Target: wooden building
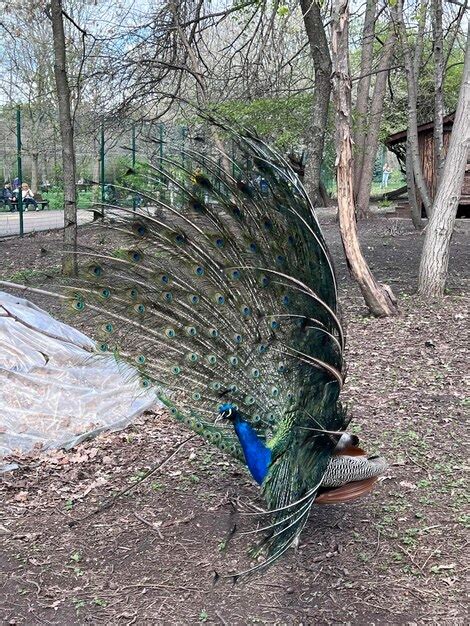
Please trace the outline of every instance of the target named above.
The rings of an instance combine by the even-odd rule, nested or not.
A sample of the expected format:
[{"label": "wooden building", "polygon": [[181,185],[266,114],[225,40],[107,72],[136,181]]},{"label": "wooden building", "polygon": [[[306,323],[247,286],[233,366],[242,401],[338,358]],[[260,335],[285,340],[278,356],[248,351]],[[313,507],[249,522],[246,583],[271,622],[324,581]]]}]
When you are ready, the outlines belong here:
[{"label": "wooden building", "polygon": [[[418,138],[419,150],[424,177],[432,198],[436,194],[437,178],[434,155],[434,137],[433,139],[434,125],[433,121],[418,126]],[[405,172],[407,129],[389,136],[386,142],[388,149],[396,154],[402,168]],[[459,204],[458,217],[470,217],[470,150],[469,152],[465,175]],[[454,113],[444,117],[443,123],[444,135],[443,134],[444,146],[444,151],[447,152],[451,132],[454,119]]]}]

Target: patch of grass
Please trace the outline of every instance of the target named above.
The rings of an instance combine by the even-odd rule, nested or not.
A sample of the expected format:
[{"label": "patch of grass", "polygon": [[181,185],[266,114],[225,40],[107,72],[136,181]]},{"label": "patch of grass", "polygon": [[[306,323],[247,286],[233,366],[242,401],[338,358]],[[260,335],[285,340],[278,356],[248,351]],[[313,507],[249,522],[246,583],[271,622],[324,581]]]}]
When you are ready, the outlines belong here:
[{"label": "patch of grass", "polygon": [[78,551],[76,551],[72,553],[70,557],[70,560],[75,563],[79,563],[82,559],[82,556],[80,552]]},{"label": "patch of grass", "polygon": [[142,469],[137,471],[129,478],[130,483],[131,482],[138,482],[143,479],[146,475],[148,471],[148,469]]},{"label": "patch of grass", "polygon": [[205,622],[207,621],[209,616],[208,615],[207,611],[204,609],[202,609],[199,615],[199,621],[201,622]]},{"label": "patch of grass", "polygon": [[92,601],[93,604],[100,607],[106,607],[107,605],[107,601],[104,599],[99,598],[95,597]]}]

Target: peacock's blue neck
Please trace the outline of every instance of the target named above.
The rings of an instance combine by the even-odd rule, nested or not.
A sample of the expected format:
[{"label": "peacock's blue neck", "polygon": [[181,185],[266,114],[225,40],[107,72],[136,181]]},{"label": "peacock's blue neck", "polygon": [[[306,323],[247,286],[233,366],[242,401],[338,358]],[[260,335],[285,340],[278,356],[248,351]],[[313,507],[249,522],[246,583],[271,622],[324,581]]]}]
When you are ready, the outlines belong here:
[{"label": "peacock's blue neck", "polygon": [[271,451],[266,446],[249,423],[243,420],[240,414],[236,413],[233,421],[235,430],[243,450],[247,465],[254,479],[260,484],[265,480],[271,460]]}]

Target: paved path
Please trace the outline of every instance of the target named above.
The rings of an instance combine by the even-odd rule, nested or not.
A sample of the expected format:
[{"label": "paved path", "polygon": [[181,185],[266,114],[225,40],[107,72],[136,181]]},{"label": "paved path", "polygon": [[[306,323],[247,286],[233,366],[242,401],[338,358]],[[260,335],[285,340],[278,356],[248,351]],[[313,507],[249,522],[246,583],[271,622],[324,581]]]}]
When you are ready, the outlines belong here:
[{"label": "paved path", "polygon": [[[28,233],[63,228],[64,224],[64,212],[57,210],[45,210],[36,212],[28,212],[24,213],[24,233]],[[0,213],[0,237],[14,235],[19,235],[19,212],[14,213]],[[85,210],[78,210],[78,223],[83,224],[92,221],[92,213]]]}]

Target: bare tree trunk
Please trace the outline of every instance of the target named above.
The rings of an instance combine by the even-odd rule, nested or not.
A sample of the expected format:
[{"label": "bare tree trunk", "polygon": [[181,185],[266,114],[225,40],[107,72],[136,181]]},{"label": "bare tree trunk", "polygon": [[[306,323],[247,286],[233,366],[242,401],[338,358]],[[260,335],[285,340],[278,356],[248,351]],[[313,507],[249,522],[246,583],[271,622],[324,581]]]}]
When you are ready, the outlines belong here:
[{"label": "bare tree trunk", "polygon": [[[368,122],[368,132],[363,134],[366,141],[364,145],[364,152],[362,159],[362,165],[360,173],[360,179],[361,183],[357,188],[357,214],[359,218],[366,218],[370,213],[369,206],[374,166],[378,148],[380,127],[383,112],[385,95],[388,75],[388,71],[394,51],[394,47],[396,40],[396,36],[392,33],[384,46],[382,57],[379,64],[374,89],[373,95],[370,106],[370,112]],[[365,150],[365,145],[367,145],[367,150]]]},{"label": "bare tree trunk", "polygon": [[331,90],[331,59],[327,40],[321,14],[320,4],[315,0],[300,0],[306,33],[308,38],[315,72],[315,86],[311,120],[309,132],[308,147],[309,157],[306,165],[304,183],[311,200],[314,205],[318,204],[322,197],[320,186],[321,165],[323,157],[325,137],[328,121],[328,112]]},{"label": "bare tree trunk", "polygon": [[38,152],[33,150],[31,154],[31,189],[33,193],[37,193],[38,189],[38,161],[39,157]]},{"label": "bare tree trunk", "polygon": [[450,243],[462,188],[470,146],[470,27],[469,25],[467,39],[465,61],[458,103],[443,172],[434,203],[434,208],[426,232],[419,270],[418,287],[418,292],[422,297],[439,299],[443,297],[447,277],[450,247]]},{"label": "bare tree trunk", "polygon": [[363,180],[362,172],[364,159],[366,151],[366,142],[368,122],[367,117],[369,106],[369,97],[372,74],[373,49],[375,29],[375,19],[377,4],[377,0],[367,0],[362,36],[361,61],[360,74],[361,78],[358,82],[355,112],[354,151],[354,198],[356,199]]},{"label": "bare tree trunk", "polygon": [[444,67],[443,41],[442,16],[443,18],[442,0],[432,0],[432,19],[434,43],[434,83],[435,87],[434,102],[434,148],[436,179],[436,188],[439,184],[439,181],[442,174],[444,163],[444,150],[443,127],[444,105],[443,86],[445,66]]},{"label": "bare tree trunk", "polygon": [[424,205],[426,213],[429,217],[432,210],[432,204],[430,195],[423,174],[419,152],[417,114],[417,77],[423,37],[422,32],[424,29],[426,12],[422,10],[420,18],[419,31],[417,37],[415,54],[414,59],[411,51],[407,36],[406,27],[403,14],[403,0],[398,0],[397,7],[397,15],[396,26],[403,52],[408,91],[408,101],[407,114],[408,128],[407,133],[409,140],[410,155],[413,166],[414,177],[416,185]]},{"label": "bare tree trunk", "polygon": [[336,120],[338,212],[340,229],[345,254],[351,273],[358,283],[367,306],[374,316],[388,316],[397,314],[396,301],[390,288],[377,282],[370,270],[360,248],[357,231],[353,193],[353,184],[351,122],[351,82],[348,55],[348,27],[349,11],[348,0],[335,0],[332,33],[333,89],[336,112]]},{"label": "bare tree trunk", "polygon": [[418,202],[412,164],[408,140],[407,139],[406,150],[406,176],[408,195],[412,220],[412,222],[416,230],[422,230],[423,226],[423,222],[421,216],[421,208]]},{"label": "bare tree trunk", "polygon": [[77,245],[77,199],[75,175],[75,160],[74,141],[70,102],[70,91],[66,68],[66,52],[64,28],[62,14],[62,0],[51,0],[50,6],[51,10],[54,54],[54,71],[58,103],[62,151],[64,187],[64,253],[62,259],[62,272],[67,275],[74,275],[77,271],[76,249]]}]

